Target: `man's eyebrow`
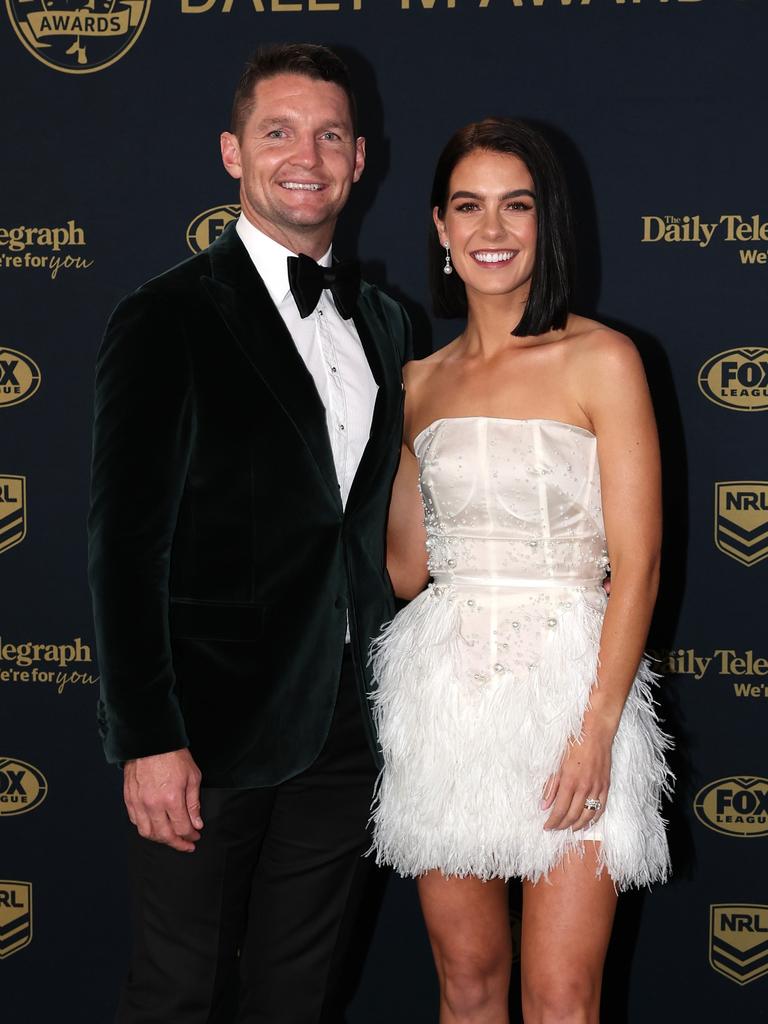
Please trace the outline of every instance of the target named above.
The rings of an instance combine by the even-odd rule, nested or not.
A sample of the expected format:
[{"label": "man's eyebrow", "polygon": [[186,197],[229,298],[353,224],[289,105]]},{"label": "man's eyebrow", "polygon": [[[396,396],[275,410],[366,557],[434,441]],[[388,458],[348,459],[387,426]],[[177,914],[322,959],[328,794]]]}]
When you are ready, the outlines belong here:
[{"label": "man's eyebrow", "polygon": [[[531,190],[525,189],[517,189],[505,193],[499,197],[499,201],[503,201],[507,199],[522,196],[528,196],[535,200],[536,196]],[[486,198],[481,194],[474,193],[469,191],[459,190],[450,197],[450,201],[461,198],[476,199]]]}]

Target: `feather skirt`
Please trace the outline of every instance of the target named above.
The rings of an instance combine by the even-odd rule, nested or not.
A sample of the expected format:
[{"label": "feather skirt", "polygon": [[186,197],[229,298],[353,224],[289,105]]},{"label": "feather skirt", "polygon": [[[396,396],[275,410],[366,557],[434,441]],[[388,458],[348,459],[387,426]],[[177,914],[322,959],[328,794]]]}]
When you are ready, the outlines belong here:
[{"label": "feather skirt", "polygon": [[[580,589],[554,595],[481,595],[477,602],[452,588],[431,586],[401,611],[375,641],[370,655],[377,688],[371,697],[385,764],[378,781],[373,808],[373,850],[379,864],[392,866],[400,875],[417,876],[437,868],[447,876],[540,880],[571,853],[582,855],[585,840],[599,839],[598,874],[605,868],[619,890],[667,879],[669,858],[660,800],[669,793],[672,778],[663,753],[672,743],[659,727],[652,691],[656,678],[645,658],[639,666],[613,743],[611,782],[605,809],[593,832],[545,831],[542,827],[550,812],[539,808],[545,782],[559,767],[569,744],[578,742],[582,719],[597,677],[599,640],[605,604],[604,593]],[[483,600],[494,607],[493,628],[477,628],[468,612]],[[521,624],[528,643],[521,664],[508,649]],[[507,663],[498,662],[501,647]]]}]

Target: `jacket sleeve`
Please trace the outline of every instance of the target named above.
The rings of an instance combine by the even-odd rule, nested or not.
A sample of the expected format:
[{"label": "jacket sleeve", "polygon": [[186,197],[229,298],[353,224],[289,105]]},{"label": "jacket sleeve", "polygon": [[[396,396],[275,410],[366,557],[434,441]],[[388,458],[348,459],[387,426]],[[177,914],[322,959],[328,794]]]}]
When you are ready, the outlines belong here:
[{"label": "jacket sleeve", "polygon": [[101,678],[100,729],[108,761],[118,762],[185,747],[189,745],[175,688],[169,633],[169,565],[174,532],[187,472],[194,417],[190,371],[181,322],[171,314],[164,297],[141,290],[124,300],[112,315],[97,359],[89,531],[89,569]]}]

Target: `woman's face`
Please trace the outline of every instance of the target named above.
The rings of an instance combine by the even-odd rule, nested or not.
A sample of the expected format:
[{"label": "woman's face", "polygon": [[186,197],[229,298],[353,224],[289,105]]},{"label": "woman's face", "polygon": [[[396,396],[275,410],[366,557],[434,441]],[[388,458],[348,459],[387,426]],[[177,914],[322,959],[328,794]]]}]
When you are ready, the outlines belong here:
[{"label": "woman's face", "polygon": [[458,162],[451,175],[443,220],[435,207],[433,215],[441,245],[449,244],[454,267],[466,286],[469,299],[472,293],[499,295],[518,293],[521,301],[526,300],[534,265],[537,237],[537,210],[532,177],[523,161],[516,156],[485,150],[475,150]]}]

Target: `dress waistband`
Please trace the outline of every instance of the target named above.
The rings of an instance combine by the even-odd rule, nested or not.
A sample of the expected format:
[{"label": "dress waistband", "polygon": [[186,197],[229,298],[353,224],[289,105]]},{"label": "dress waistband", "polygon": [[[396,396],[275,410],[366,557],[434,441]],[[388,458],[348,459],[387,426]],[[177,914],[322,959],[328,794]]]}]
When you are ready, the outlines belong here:
[{"label": "dress waistband", "polygon": [[602,585],[603,577],[582,578],[576,577],[547,577],[533,578],[498,576],[474,576],[452,573],[436,573],[433,578],[436,585],[441,586],[449,585],[509,588],[523,588],[540,589],[544,588],[561,589],[569,589],[595,587]]}]

